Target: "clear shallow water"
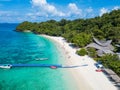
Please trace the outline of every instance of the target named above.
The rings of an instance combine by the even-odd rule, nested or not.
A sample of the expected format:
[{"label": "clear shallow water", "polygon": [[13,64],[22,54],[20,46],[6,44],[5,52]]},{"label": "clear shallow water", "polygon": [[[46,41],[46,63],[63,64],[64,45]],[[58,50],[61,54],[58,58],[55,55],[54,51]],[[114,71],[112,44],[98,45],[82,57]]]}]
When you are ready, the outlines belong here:
[{"label": "clear shallow water", "polygon": [[[13,31],[15,28],[17,24],[0,24],[0,64],[10,64],[29,63],[35,63],[54,64],[58,64],[62,63],[62,60],[58,60],[61,56],[58,51],[56,46],[50,41],[49,40],[34,34],[30,33],[17,32]],[[14,68],[7,70],[9,69],[0,69],[0,90],[75,90],[75,89],[74,85],[69,85],[71,81],[70,77],[68,77],[68,76],[65,69],[59,69],[53,70],[49,68],[31,67],[23,67],[21,68]],[[37,58],[48,58],[48,60],[44,61],[38,61],[34,60]]]}]

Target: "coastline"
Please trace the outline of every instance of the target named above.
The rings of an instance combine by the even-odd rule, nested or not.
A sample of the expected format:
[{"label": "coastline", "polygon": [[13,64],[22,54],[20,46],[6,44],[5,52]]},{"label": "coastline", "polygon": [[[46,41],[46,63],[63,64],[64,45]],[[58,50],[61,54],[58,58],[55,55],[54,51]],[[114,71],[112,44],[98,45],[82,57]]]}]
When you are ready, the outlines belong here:
[{"label": "coastline", "polygon": [[95,65],[94,66],[95,62],[92,58],[91,58],[87,56],[79,56],[75,53],[76,51],[76,49],[69,46],[69,44],[63,39],[65,38],[60,37],[56,37],[44,35],[40,35],[42,36],[51,40],[51,41],[55,42],[57,46],[61,49],[62,53],[65,58],[64,65],[75,65],[73,66],[83,65],[87,64],[89,66],[85,66],[73,68],[67,68],[68,73],[69,72],[73,79],[77,87],[77,89],[75,90],[117,90],[117,87],[114,86],[113,83],[108,80],[107,76],[106,76],[101,72],[96,72],[95,70],[97,69]]}]

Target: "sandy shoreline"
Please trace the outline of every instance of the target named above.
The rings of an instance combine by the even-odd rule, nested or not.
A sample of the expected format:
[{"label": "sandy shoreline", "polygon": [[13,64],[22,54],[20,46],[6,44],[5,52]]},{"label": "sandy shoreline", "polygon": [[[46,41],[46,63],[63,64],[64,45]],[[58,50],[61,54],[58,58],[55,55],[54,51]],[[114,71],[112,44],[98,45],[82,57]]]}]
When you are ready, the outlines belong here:
[{"label": "sandy shoreline", "polygon": [[95,65],[94,66],[95,62],[92,58],[90,58],[87,56],[78,56],[76,53],[75,55],[76,49],[73,48],[69,46],[70,45],[66,42],[65,41],[62,37],[56,37],[44,35],[42,35],[42,36],[52,40],[58,44],[63,50],[62,50],[65,55],[66,59],[65,57],[66,62],[65,60],[65,65],[82,65],[87,64],[88,66],[79,67],[75,68],[70,68],[68,69],[71,74],[73,77],[76,83],[75,84],[79,87],[76,89],[81,90],[117,90],[117,89],[108,79],[102,72],[96,72],[95,70],[97,69]]}]

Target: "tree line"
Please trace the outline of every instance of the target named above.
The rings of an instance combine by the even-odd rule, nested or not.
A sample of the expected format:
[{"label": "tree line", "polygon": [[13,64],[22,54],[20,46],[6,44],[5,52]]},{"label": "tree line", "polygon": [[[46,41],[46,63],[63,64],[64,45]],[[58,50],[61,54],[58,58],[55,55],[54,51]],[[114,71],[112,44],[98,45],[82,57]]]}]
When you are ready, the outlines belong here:
[{"label": "tree line", "polygon": [[72,42],[73,43],[77,46],[79,47],[83,47],[87,44],[91,42],[91,36],[92,34],[97,38],[101,40],[112,39],[113,41],[113,45],[118,44],[120,44],[120,10],[114,10],[113,12],[107,13],[100,17],[98,17],[87,19],[81,19],[69,20],[63,19],[59,21],[51,20],[44,22],[37,23],[36,21],[35,23],[31,22],[25,21],[18,25],[16,29],[18,31],[30,30],[31,31],[38,34],[45,34],[53,36],[63,36],[68,42]]}]

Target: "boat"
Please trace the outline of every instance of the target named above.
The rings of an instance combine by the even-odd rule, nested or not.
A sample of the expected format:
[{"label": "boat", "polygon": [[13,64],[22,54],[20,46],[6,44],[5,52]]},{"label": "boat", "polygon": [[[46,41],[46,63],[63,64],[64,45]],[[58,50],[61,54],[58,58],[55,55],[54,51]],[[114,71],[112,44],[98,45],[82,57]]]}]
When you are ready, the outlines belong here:
[{"label": "boat", "polygon": [[4,64],[6,65],[0,65],[0,68],[9,69],[13,66],[9,64]]},{"label": "boat", "polygon": [[58,67],[56,66],[50,66],[51,69],[56,69]]},{"label": "boat", "polygon": [[44,60],[48,60],[48,58],[36,58],[37,61],[42,60],[40,61]]},{"label": "boat", "polygon": [[99,69],[94,70],[97,72],[104,72],[104,70],[99,68]]}]

